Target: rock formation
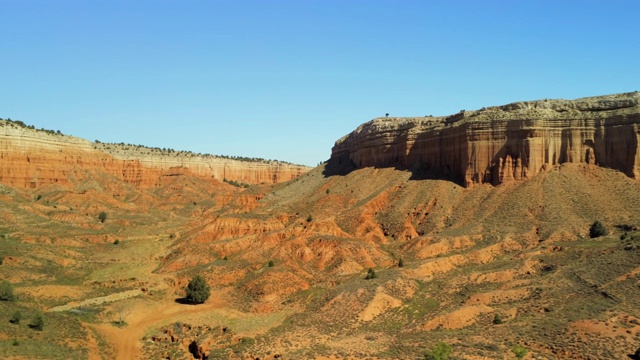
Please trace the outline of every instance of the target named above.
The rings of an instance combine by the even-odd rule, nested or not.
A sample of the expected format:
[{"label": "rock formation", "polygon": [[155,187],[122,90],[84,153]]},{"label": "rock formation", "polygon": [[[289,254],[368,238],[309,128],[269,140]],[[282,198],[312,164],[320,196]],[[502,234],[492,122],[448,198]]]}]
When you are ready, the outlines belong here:
[{"label": "rock formation", "polygon": [[356,130],[337,141],[332,150],[330,165],[340,167],[397,167],[411,170],[422,176],[436,176],[449,178],[465,186],[484,183],[497,184],[527,179],[555,165],[565,163],[585,163],[616,169],[635,179],[640,175],[639,129],[640,121],[640,93],[635,92],[570,100],[545,100],[515,103],[472,111],[464,111],[445,117],[378,118],[359,126]]},{"label": "rock formation", "polygon": [[0,183],[21,188],[38,188],[50,184],[69,185],[72,181],[100,173],[110,175],[139,187],[154,187],[162,176],[172,176],[187,172],[202,178],[235,181],[248,184],[275,183],[290,180],[308,171],[309,167],[276,161],[259,160],[247,161],[215,156],[148,148],[134,145],[93,143],[80,138],[30,128],[19,123],[2,120],[0,124]]}]

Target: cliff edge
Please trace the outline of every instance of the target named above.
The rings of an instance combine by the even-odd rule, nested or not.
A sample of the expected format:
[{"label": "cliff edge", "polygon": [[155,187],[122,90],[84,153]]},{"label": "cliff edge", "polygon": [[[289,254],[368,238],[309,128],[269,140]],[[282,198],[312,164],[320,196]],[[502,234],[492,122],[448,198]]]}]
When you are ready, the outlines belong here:
[{"label": "cliff edge", "polygon": [[162,176],[170,176],[186,173],[205,179],[212,179],[232,181],[249,184],[274,183],[290,180],[308,171],[309,167],[277,161],[258,159],[238,159],[220,156],[197,154],[169,149],[150,148],[138,145],[114,144],[95,142],[46,130],[38,130],[19,121],[0,120],[0,183],[21,188],[37,188],[52,184],[67,185],[75,180],[86,177],[91,173],[109,174],[134,186],[146,188],[156,186]]},{"label": "cliff edge", "polygon": [[377,167],[396,167],[413,171],[423,176],[448,178],[465,186],[487,183],[495,185],[508,182],[528,179],[556,165],[564,163],[585,163],[616,169],[635,179],[640,175],[639,129],[640,119],[640,93],[635,92],[568,100],[546,100],[519,102],[472,111],[462,111],[453,115],[441,117],[421,117],[377,118],[361,125],[353,132],[338,140],[332,150],[329,168],[336,172],[346,171],[350,168]]}]

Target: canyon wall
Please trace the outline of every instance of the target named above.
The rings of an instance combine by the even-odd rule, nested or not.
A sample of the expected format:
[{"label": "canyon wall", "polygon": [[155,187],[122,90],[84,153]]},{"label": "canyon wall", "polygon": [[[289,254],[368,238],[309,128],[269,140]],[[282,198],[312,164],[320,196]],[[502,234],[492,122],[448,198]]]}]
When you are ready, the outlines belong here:
[{"label": "canyon wall", "polygon": [[485,183],[496,184],[527,179],[555,165],[565,163],[586,163],[616,169],[635,179],[640,175],[639,127],[640,123],[640,93],[635,92],[570,100],[545,100],[515,103],[472,111],[462,111],[454,115],[443,117],[378,118],[359,126],[356,130],[337,141],[332,150],[330,165],[346,167],[396,167],[415,171],[421,175],[449,178],[465,186]]},{"label": "canyon wall", "polygon": [[111,176],[123,180],[132,185],[146,188],[156,186],[161,176],[173,175],[186,172],[205,179],[230,180],[248,184],[275,183],[290,180],[308,171],[309,167],[282,162],[265,160],[247,161],[214,156],[164,150],[131,145],[94,143],[80,138],[38,130],[2,120],[0,124],[0,183],[21,188],[37,188],[51,184],[69,185],[74,179],[85,177],[90,173]]}]

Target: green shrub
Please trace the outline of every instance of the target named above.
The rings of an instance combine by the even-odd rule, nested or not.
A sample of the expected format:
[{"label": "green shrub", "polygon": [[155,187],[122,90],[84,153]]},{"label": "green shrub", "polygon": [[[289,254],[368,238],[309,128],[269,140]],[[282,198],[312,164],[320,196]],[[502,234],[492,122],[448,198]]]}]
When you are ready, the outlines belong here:
[{"label": "green shrub", "polygon": [[45,323],[43,314],[39,312],[32,318],[31,324],[29,326],[33,329],[40,331],[42,331]]},{"label": "green shrub", "polygon": [[186,292],[186,298],[188,302],[195,304],[200,304],[205,302],[209,298],[210,294],[210,290],[209,286],[204,278],[200,275],[195,275],[191,281],[190,281],[185,290]]},{"label": "green shrub", "polygon": [[20,311],[16,310],[12,315],[10,322],[14,324],[19,324],[21,319],[22,319],[22,315]]},{"label": "green shrub", "polygon": [[398,262],[398,267],[404,267],[404,262],[402,258],[400,258]]},{"label": "green shrub", "polygon": [[98,218],[102,224],[103,223],[106,221],[107,217],[108,216],[106,212],[103,211],[99,213]]},{"label": "green shrub", "polygon": [[9,282],[5,280],[3,280],[0,284],[0,300],[3,301],[13,301],[15,300],[15,296],[13,292],[13,285]]},{"label": "green shrub", "polygon": [[498,314],[496,314],[494,315],[493,324],[499,325],[497,324],[502,324],[503,322],[502,317]]},{"label": "green shrub", "polygon": [[275,265],[273,260],[269,260],[268,265],[268,267],[274,267]]},{"label": "green shrub", "polygon": [[607,235],[608,232],[605,226],[599,221],[595,221],[591,226],[589,230],[589,234],[591,238],[596,238],[602,236]]},{"label": "green shrub", "polygon": [[448,360],[453,350],[451,346],[444,342],[438,342],[430,351],[429,353],[425,355],[425,360]]},{"label": "green shrub", "polygon": [[372,268],[369,268],[367,274],[365,278],[365,280],[368,280],[377,278],[377,276],[375,272]]},{"label": "green shrub", "polygon": [[20,343],[19,342],[17,339],[14,339],[12,342],[12,346],[19,346]]},{"label": "green shrub", "polygon": [[512,351],[515,355],[517,359],[522,359],[528,352],[528,350],[522,346],[518,344],[519,345],[515,345],[512,349]]},{"label": "green shrub", "polygon": [[311,222],[313,219],[312,215],[310,214],[309,214],[306,220],[307,222]]}]

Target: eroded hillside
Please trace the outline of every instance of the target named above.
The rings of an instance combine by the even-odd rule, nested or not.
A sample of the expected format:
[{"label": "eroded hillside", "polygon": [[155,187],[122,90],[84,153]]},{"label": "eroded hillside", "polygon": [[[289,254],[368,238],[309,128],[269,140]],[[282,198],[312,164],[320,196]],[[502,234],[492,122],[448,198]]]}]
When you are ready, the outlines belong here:
[{"label": "eroded hillside", "polygon": [[76,182],[77,178],[87,178],[87,171],[112,176],[134,186],[147,188],[158,186],[161,177],[186,172],[206,180],[214,179],[232,181],[244,184],[276,183],[292,179],[308,171],[309,167],[271,160],[235,158],[198,154],[170,149],[149,148],[140,145],[122,144],[107,144],[97,141],[92,143],[84,139],[65,135],[51,131],[37,130],[20,122],[0,120],[0,183],[23,188],[38,188],[52,184],[68,186]]},{"label": "eroded hillside", "polygon": [[[536,124],[532,134],[560,133],[559,143],[541,149],[561,149],[553,156],[567,160],[548,163],[528,157],[527,174],[511,181],[462,183],[420,162],[362,164],[335,151],[331,161],[287,182],[239,188],[175,168],[158,177],[151,187],[87,168],[84,176],[67,176],[71,185],[63,182],[35,188],[2,185],[0,196],[2,278],[14,284],[18,299],[14,302],[0,301],[0,316],[8,319],[17,308],[28,316],[41,309],[47,322],[43,331],[34,331],[23,324],[10,324],[0,331],[0,352],[4,357],[99,358],[322,359],[420,359],[440,341],[452,345],[454,357],[466,359],[513,358],[516,345],[529,351],[525,358],[568,359],[620,359],[635,353],[640,336],[640,186],[633,173],[604,162],[597,138],[631,139],[637,135],[638,107],[635,93],[584,102],[538,102],[504,106],[509,119],[507,128]],[[186,283],[196,274],[204,276],[213,294],[202,306],[180,303]],[[519,140],[496,129],[491,141],[481,139],[485,130],[469,135],[479,144],[534,144],[537,136]],[[354,151],[350,154],[399,154],[394,149],[416,147],[409,142],[397,146],[383,141]],[[604,153],[635,160],[632,141],[605,144]],[[577,111],[607,118],[583,119],[580,126],[567,132],[543,124],[572,124]],[[608,228],[609,234],[591,239],[588,227],[598,219]],[[541,119],[522,119],[519,126],[512,111],[538,111]],[[612,110],[607,99],[628,98],[635,104]],[[567,155],[574,151],[595,156],[569,162]],[[621,129],[611,124],[611,111],[621,111]],[[499,130],[504,123],[485,118]],[[497,160],[483,165],[493,172]],[[101,211],[109,215],[104,223],[98,218]],[[463,117],[450,124],[473,122]],[[552,144],[545,134],[540,143]],[[605,126],[593,131],[590,123]]]}]

